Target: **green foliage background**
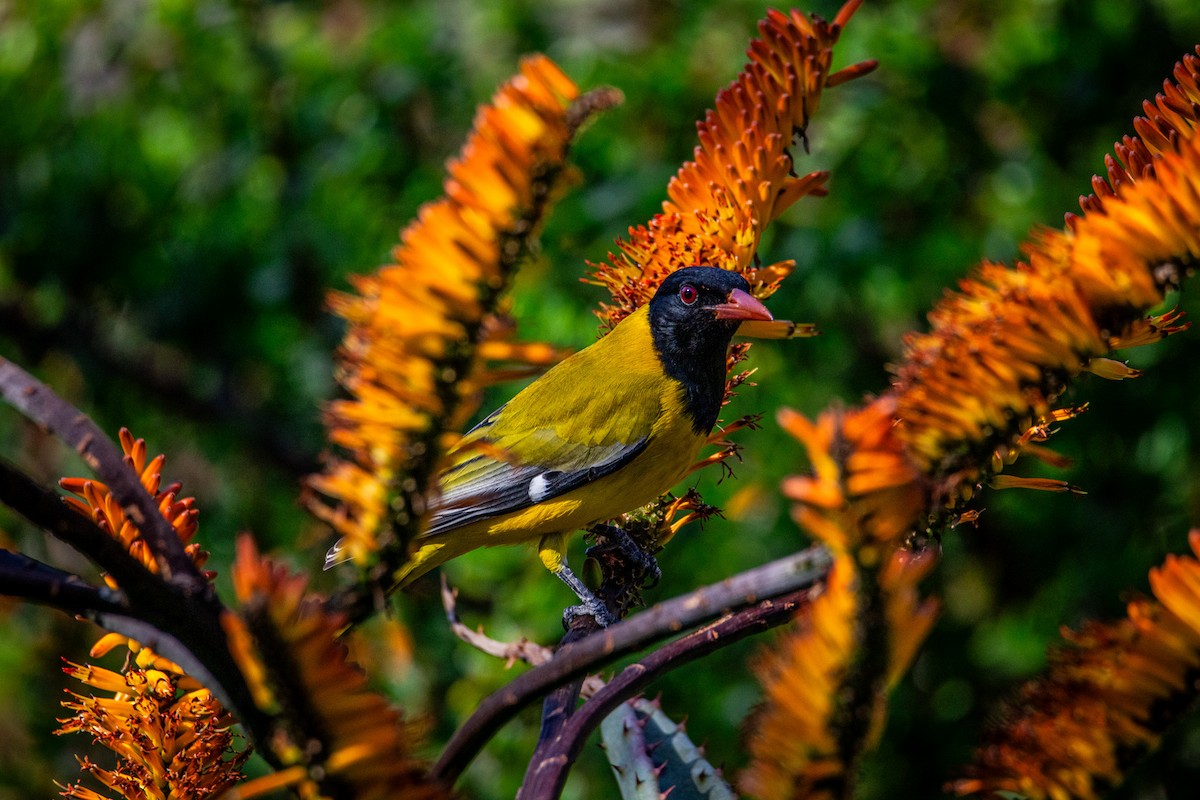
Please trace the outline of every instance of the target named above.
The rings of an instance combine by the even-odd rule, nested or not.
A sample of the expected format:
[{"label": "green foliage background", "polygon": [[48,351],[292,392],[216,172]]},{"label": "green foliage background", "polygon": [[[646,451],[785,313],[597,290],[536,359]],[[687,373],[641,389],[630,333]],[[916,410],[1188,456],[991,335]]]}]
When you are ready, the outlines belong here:
[{"label": "green foliage background", "polygon": [[[215,0],[0,0],[0,354],[32,369],[113,432],[124,424],[168,457],[167,475],[199,498],[202,538],[225,578],[236,532],[247,529],[298,567],[316,573],[330,536],[295,506],[296,485],[322,448],[318,406],[333,394],[331,356],[341,329],[323,310],[323,292],[383,263],[400,227],[440,191],[443,161],[459,147],[475,111],[527,51],[547,51],[581,86],[617,85],[627,102],[590,126],[573,151],[582,181],[561,199],[542,236],[542,254],[521,273],[513,297],[524,335],[582,347],[594,337],[601,290],[581,283],[586,261],[603,259],[616,236],[658,211],[668,178],[694,147],[694,122],[736,73],[764,5],[738,0],[666,3],[637,0],[268,3]],[[763,240],[763,260],[796,259],[799,269],[770,304],[779,316],[819,323],[821,339],[754,346],[757,387],[744,390],[730,413],[764,412],[764,428],[740,436],[747,449],[735,481],[698,480],[707,499],[721,503],[750,486],[735,515],[683,533],[661,557],[665,578],[650,599],[665,598],[802,546],[775,488],[782,475],[804,468],[801,450],[777,431],[772,411],[785,403],[809,414],[884,389],[904,331],[921,327],[928,307],[981,257],[1012,260],[1031,225],[1059,225],[1134,114],[1200,37],[1200,6],[1190,0],[1017,0],[868,2],[848,27],[836,63],[879,58],[875,75],[828,92],[810,132],[812,152],[799,169],[831,168],[830,197],[800,202]],[[1128,355],[1148,376],[1122,385],[1082,379],[1069,398],[1093,408],[1051,443],[1077,460],[1065,474],[1025,463],[1017,471],[1065,478],[1089,491],[1085,497],[985,492],[981,525],[946,537],[944,564],[927,585],[946,601],[942,620],[895,700],[884,747],[864,765],[863,797],[930,797],[963,761],[1000,698],[1041,666],[1060,625],[1120,613],[1125,591],[1146,591],[1146,571],[1167,553],[1185,551],[1188,526],[1200,525],[1198,331]],[[76,773],[72,755],[84,742],[50,737],[61,689],[57,657],[83,659],[94,632],[49,611],[0,605],[0,798],[42,797]],[[509,678],[500,666],[447,636],[432,582],[399,602],[415,641],[412,668],[375,676],[398,701],[433,720],[433,741],[441,741],[484,695]],[[566,594],[524,550],[476,553],[449,567],[468,621],[499,637],[555,641]],[[682,669],[659,687],[665,708],[732,771],[743,763],[737,726],[758,697],[745,665],[757,642]],[[537,713],[526,713],[478,758],[465,784],[468,797],[512,797],[536,735]],[[1191,725],[1142,770],[1126,797],[1176,796],[1200,777],[1200,730]],[[45,481],[87,470],[9,412],[0,413],[3,454]],[[87,566],[0,510],[0,535],[28,553],[89,575]],[[568,788],[568,797],[611,797],[615,791],[596,747],[589,747]],[[812,9],[831,17],[837,6],[822,0]]]}]

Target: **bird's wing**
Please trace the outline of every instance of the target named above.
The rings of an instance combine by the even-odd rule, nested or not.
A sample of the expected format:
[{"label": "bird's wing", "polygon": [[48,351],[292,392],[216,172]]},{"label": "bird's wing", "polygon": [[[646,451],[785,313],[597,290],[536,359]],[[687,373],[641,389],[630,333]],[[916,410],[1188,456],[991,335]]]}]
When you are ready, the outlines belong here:
[{"label": "bird's wing", "polygon": [[482,519],[500,516],[559,496],[620,469],[643,452],[663,411],[663,399],[673,385],[665,375],[653,347],[644,309],[602,339],[558,364],[466,434],[451,454],[451,464],[440,477],[439,496],[431,500],[429,534],[443,533]]},{"label": "bird's wing", "polygon": [[657,379],[649,380],[624,370],[599,388],[580,378],[589,365],[573,369],[590,352],[586,350],[553,369],[471,430],[455,449],[458,453],[440,478],[439,495],[431,501],[429,534],[443,533],[479,520],[503,515],[561,495],[614,472],[629,463],[647,447],[654,424],[661,414],[662,387]]},{"label": "bird's wing", "polygon": [[591,446],[561,441],[550,442],[547,435],[532,431],[529,438],[543,439],[535,449],[539,455],[537,462],[523,463],[490,452],[478,451],[453,466],[442,476],[440,496],[433,501],[427,535],[443,533],[483,519],[497,517],[564,494],[620,469],[644,450],[649,440],[647,435],[630,442]]}]

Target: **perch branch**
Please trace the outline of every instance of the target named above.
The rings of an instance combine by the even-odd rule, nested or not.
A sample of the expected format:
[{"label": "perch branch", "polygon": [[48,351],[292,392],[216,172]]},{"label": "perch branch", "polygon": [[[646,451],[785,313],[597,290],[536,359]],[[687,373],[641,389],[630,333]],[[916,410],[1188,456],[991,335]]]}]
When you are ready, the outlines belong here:
[{"label": "perch branch", "polygon": [[658,677],[728,645],[787,622],[793,618],[798,608],[811,600],[813,588],[805,588],[778,598],[765,600],[755,605],[730,614],[665,645],[637,663],[629,665],[564,722],[557,735],[536,753],[527,770],[519,796],[524,800],[554,800],[560,796],[570,766],[578,756],[589,734],[619,705],[640,692]]},{"label": "perch branch", "polygon": [[[543,763],[554,757],[548,752],[561,737],[575,711],[583,686],[585,677],[581,674],[553,689],[544,699],[539,737],[530,763]],[[560,643],[560,649],[581,641],[602,629],[593,615],[581,615],[572,619],[566,633]],[[517,794],[517,800],[525,800],[525,793],[523,785]]]},{"label": "perch branch", "polygon": [[504,688],[484,699],[477,710],[455,734],[432,769],[430,776],[445,784],[452,784],[474,756],[495,732],[529,704],[552,689],[658,640],[714,618],[729,609],[736,609],[811,586],[823,577],[832,561],[828,551],[818,545],[660,604],[582,640],[562,647],[550,661],[518,677]]}]

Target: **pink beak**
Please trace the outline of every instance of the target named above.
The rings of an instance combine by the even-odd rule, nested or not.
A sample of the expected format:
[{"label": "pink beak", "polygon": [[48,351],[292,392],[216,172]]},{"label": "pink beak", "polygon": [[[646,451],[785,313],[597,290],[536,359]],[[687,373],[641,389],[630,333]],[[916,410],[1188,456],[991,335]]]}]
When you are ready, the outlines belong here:
[{"label": "pink beak", "polygon": [[767,308],[759,301],[743,290],[733,289],[725,303],[713,306],[714,311],[717,319],[737,320],[751,320],[772,321],[773,317]]}]

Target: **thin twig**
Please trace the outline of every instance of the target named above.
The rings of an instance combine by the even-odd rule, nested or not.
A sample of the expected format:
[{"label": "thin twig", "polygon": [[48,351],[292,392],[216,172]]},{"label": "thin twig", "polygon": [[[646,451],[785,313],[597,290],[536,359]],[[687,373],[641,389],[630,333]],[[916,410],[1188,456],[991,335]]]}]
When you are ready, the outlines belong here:
[{"label": "thin twig", "polygon": [[570,138],[574,138],[580,127],[598,114],[616,107],[624,102],[624,95],[619,89],[609,86],[599,86],[584,93],[573,101],[567,115],[567,121],[570,131]]},{"label": "thin twig", "polygon": [[477,710],[455,734],[432,769],[430,776],[447,785],[452,784],[488,740],[523,708],[550,690],[656,641],[712,619],[727,611],[806,588],[822,578],[832,561],[826,548],[816,546],[662,603],[576,643],[563,646],[551,661],[517,678],[504,688],[484,699]]},{"label": "thin twig", "polygon": [[553,650],[523,637],[515,642],[505,642],[489,637],[479,629],[471,629],[463,623],[457,613],[457,590],[449,586],[444,574],[441,574],[441,595],[446,616],[452,632],[461,640],[484,653],[504,660],[507,669],[519,661],[535,667],[547,662],[553,657]]},{"label": "thin twig", "polygon": [[[549,661],[554,655],[554,649],[523,637],[515,642],[505,642],[486,635],[481,628],[472,629],[463,623],[457,613],[457,590],[449,586],[443,573],[441,580],[443,606],[452,632],[461,640],[484,653],[504,660],[507,669],[518,661],[533,666],[539,666]],[[580,695],[584,699],[590,698],[605,686],[605,681],[593,673],[584,680]]]},{"label": "thin twig", "polygon": [[524,800],[554,800],[560,796],[570,766],[579,755],[587,738],[609,713],[662,675],[728,645],[787,622],[793,618],[798,608],[810,601],[814,590],[808,588],[740,610],[665,645],[638,662],[628,666],[565,721],[554,740],[539,749],[538,756],[530,762],[518,796]]},{"label": "thin twig", "polygon": [[58,494],[44,487],[7,462],[0,460],[0,501],[88,558],[112,576],[121,587],[135,597],[139,588],[145,586],[147,579],[152,577],[150,571],[119,542],[85,517],[69,508]]},{"label": "thin twig", "polygon": [[98,613],[129,614],[130,609],[122,593],[103,587],[94,586],[78,576],[58,569],[20,553],[0,549],[0,594],[52,607],[71,615],[94,619]]},{"label": "thin twig", "polygon": [[29,419],[47,428],[75,450],[106,485],[129,519],[137,528],[156,557],[160,571],[166,580],[176,583],[187,592],[211,594],[212,588],[185,550],[176,532],[162,514],[118,449],[92,420],[54,393],[50,388],[10,361],[0,358],[0,396]]}]

